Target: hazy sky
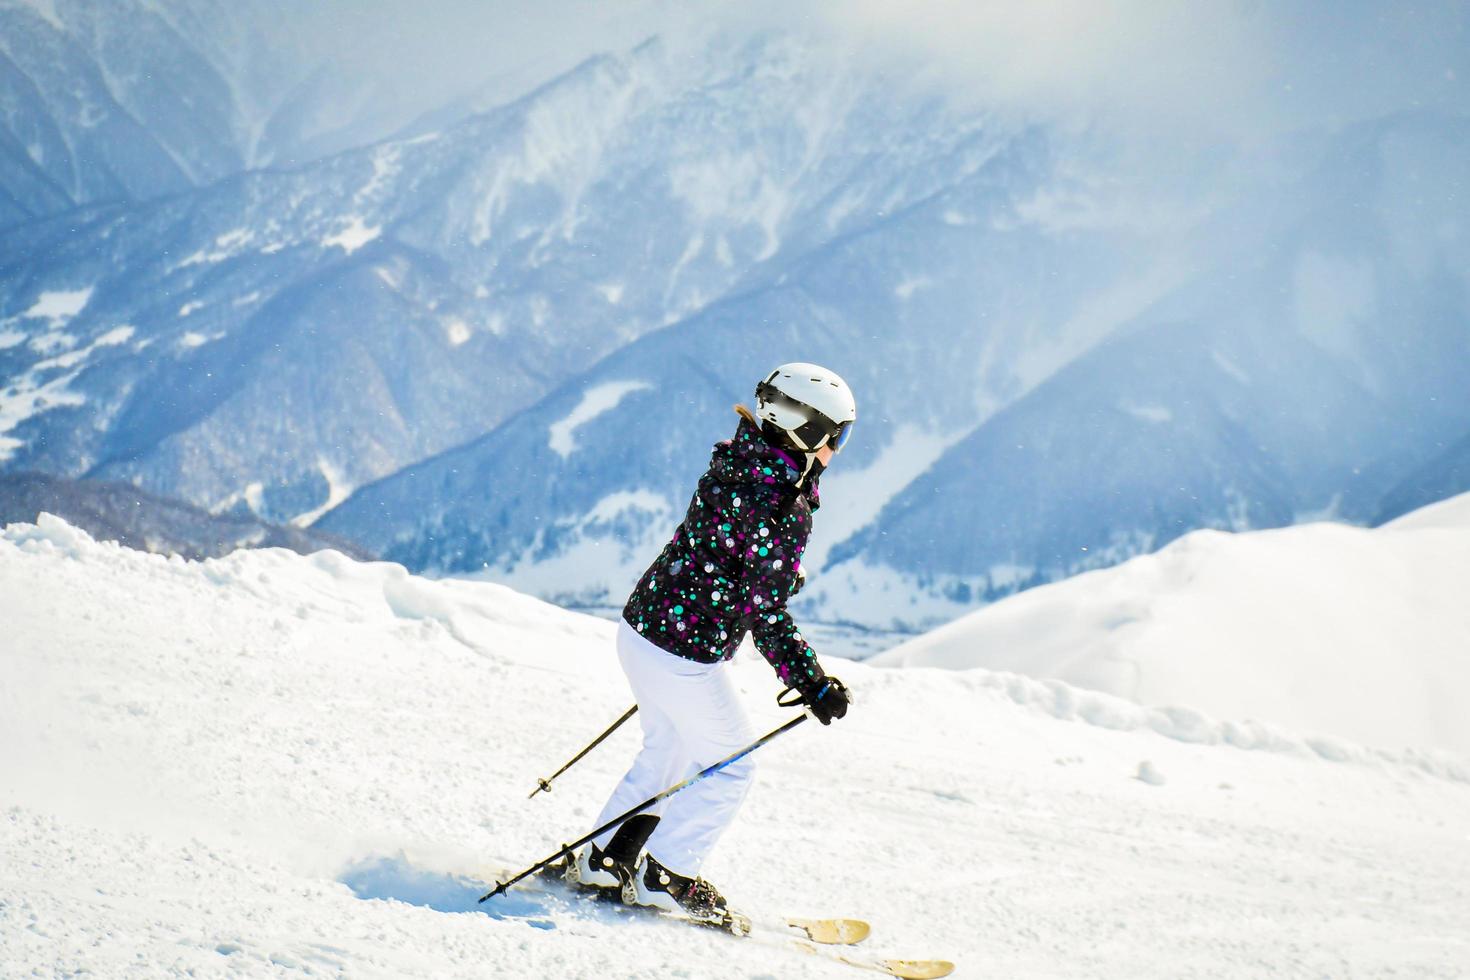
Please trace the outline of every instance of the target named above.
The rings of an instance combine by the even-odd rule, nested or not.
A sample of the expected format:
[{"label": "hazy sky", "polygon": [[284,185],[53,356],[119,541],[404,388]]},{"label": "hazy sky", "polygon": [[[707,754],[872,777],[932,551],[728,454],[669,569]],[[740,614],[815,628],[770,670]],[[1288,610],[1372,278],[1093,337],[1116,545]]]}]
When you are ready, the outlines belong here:
[{"label": "hazy sky", "polygon": [[391,84],[390,89],[407,90],[413,101],[427,106],[454,95],[477,91],[484,86],[522,88],[547,80],[593,54],[626,50],[652,35],[669,30],[683,33],[687,20],[676,5],[648,0],[547,0],[543,2],[506,2],[502,0],[424,0],[410,4],[401,0],[319,0],[305,8],[303,29],[317,41],[323,57],[335,59],[348,71]]},{"label": "hazy sky", "polygon": [[925,63],[959,95],[1030,112],[1207,127],[1224,132],[1259,132],[1262,128],[1342,121],[1418,105],[1466,111],[1466,70],[1470,57],[1470,6],[1459,0],[1425,3],[1353,0],[1166,3],[1111,0],[1046,0],[1021,4],[994,0],[854,0],[845,5],[818,5],[834,29],[860,39],[872,52],[892,51]]},{"label": "hazy sky", "polygon": [[492,83],[508,93],[547,78],[596,52],[622,50],[655,33],[675,42],[712,30],[790,29],[819,37],[857,59],[879,63],[980,107],[1076,122],[1179,131],[1237,138],[1421,107],[1465,113],[1470,101],[1470,4],[1463,2],[1237,0],[1233,2],[1167,3],[1120,0],[755,0],[699,4],[652,0],[512,2],[501,0],[323,0],[305,8],[303,28],[346,67],[427,104]]}]

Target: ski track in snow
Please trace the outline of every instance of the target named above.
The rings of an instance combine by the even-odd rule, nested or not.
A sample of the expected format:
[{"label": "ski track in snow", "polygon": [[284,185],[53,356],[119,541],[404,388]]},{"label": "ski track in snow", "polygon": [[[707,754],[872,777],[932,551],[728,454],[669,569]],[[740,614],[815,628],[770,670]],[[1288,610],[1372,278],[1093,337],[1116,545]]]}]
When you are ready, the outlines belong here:
[{"label": "ski track in snow", "polygon": [[[629,920],[520,892],[478,907],[476,873],[537,859],[585,828],[635,749],[635,733],[623,730],[534,801],[528,790],[625,708],[629,698],[612,656],[610,623],[558,609],[494,584],[414,579],[397,566],[263,550],[195,564],[102,545],[49,516],[0,535],[0,974],[471,976],[560,977],[857,977],[851,968],[676,926]],[[760,913],[858,914],[874,922],[873,953],[953,958],[959,977],[1463,976],[1470,968],[1470,783],[1364,750],[1334,760],[1275,744],[1270,752],[1169,738],[1154,729],[1088,723],[1071,689],[982,671],[888,670],[832,661],[859,698],[849,718],[828,729],[806,724],[759,754],[757,789],[704,872],[738,903]],[[747,651],[735,666],[762,731],[779,723],[770,671]]]}]

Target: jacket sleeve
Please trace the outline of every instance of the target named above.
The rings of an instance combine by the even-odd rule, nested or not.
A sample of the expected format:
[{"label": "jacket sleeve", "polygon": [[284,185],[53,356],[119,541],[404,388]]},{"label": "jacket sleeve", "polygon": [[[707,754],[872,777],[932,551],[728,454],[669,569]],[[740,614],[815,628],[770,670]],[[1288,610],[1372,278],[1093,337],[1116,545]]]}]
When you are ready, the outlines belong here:
[{"label": "jacket sleeve", "polygon": [[782,683],[806,694],[815,689],[826,675],[785,605],[799,586],[800,563],[811,529],[811,510],[801,497],[783,506],[777,498],[770,507],[751,507],[741,515],[742,547],[742,588],[749,610],[746,614],[756,647],[775,670]]}]

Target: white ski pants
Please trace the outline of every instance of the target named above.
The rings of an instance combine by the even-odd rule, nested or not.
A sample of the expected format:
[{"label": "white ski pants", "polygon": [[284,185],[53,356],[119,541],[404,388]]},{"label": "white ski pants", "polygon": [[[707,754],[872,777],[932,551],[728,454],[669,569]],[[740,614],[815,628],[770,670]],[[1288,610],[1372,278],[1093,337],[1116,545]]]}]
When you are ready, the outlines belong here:
[{"label": "white ski pants", "polygon": [[[755,737],[726,663],[703,664],[665,652],[624,621],[619,622],[616,641],[618,657],[637,701],[643,734],[643,747],[601,811],[597,827],[639,803],[748,745]],[[755,771],[749,755],[644,811],[662,817],[647,845],[648,854],[677,874],[693,878],[743,802]],[[607,846],[615,830],[594,839],[599,848]]]}]

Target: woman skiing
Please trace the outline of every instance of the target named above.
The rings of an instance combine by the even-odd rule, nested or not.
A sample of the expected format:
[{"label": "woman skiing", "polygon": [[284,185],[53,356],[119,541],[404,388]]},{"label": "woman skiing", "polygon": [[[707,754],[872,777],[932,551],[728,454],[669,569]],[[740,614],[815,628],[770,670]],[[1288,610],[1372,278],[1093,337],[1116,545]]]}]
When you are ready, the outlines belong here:
[{"label": "woman skiing", "polygon": [[[756,412],[737,405],[741,419],[734,439],[719,443],[673,538],[643,575],[624,608],[617,635],[617,655],[638,703],[643,747],[599,814],[596,826],[745,746],[755,738],[726,665],[747,632],[780,679],[824,725],[846,714],[849,695],[839,680],[826,675],[785,607],[802,583],[801,559],[818,505],[818,478],[850,436],[856,405],[847,384],[833,372],[808,363],[789,363],[775,369],[756,388]],[[703,862],[742,804],[754,771],[748,755],[590,843],[577,857],[569,874],[582,885],[621,889],[623,901],[717,921],[728,912],[722,895],[698,874]]]}]

